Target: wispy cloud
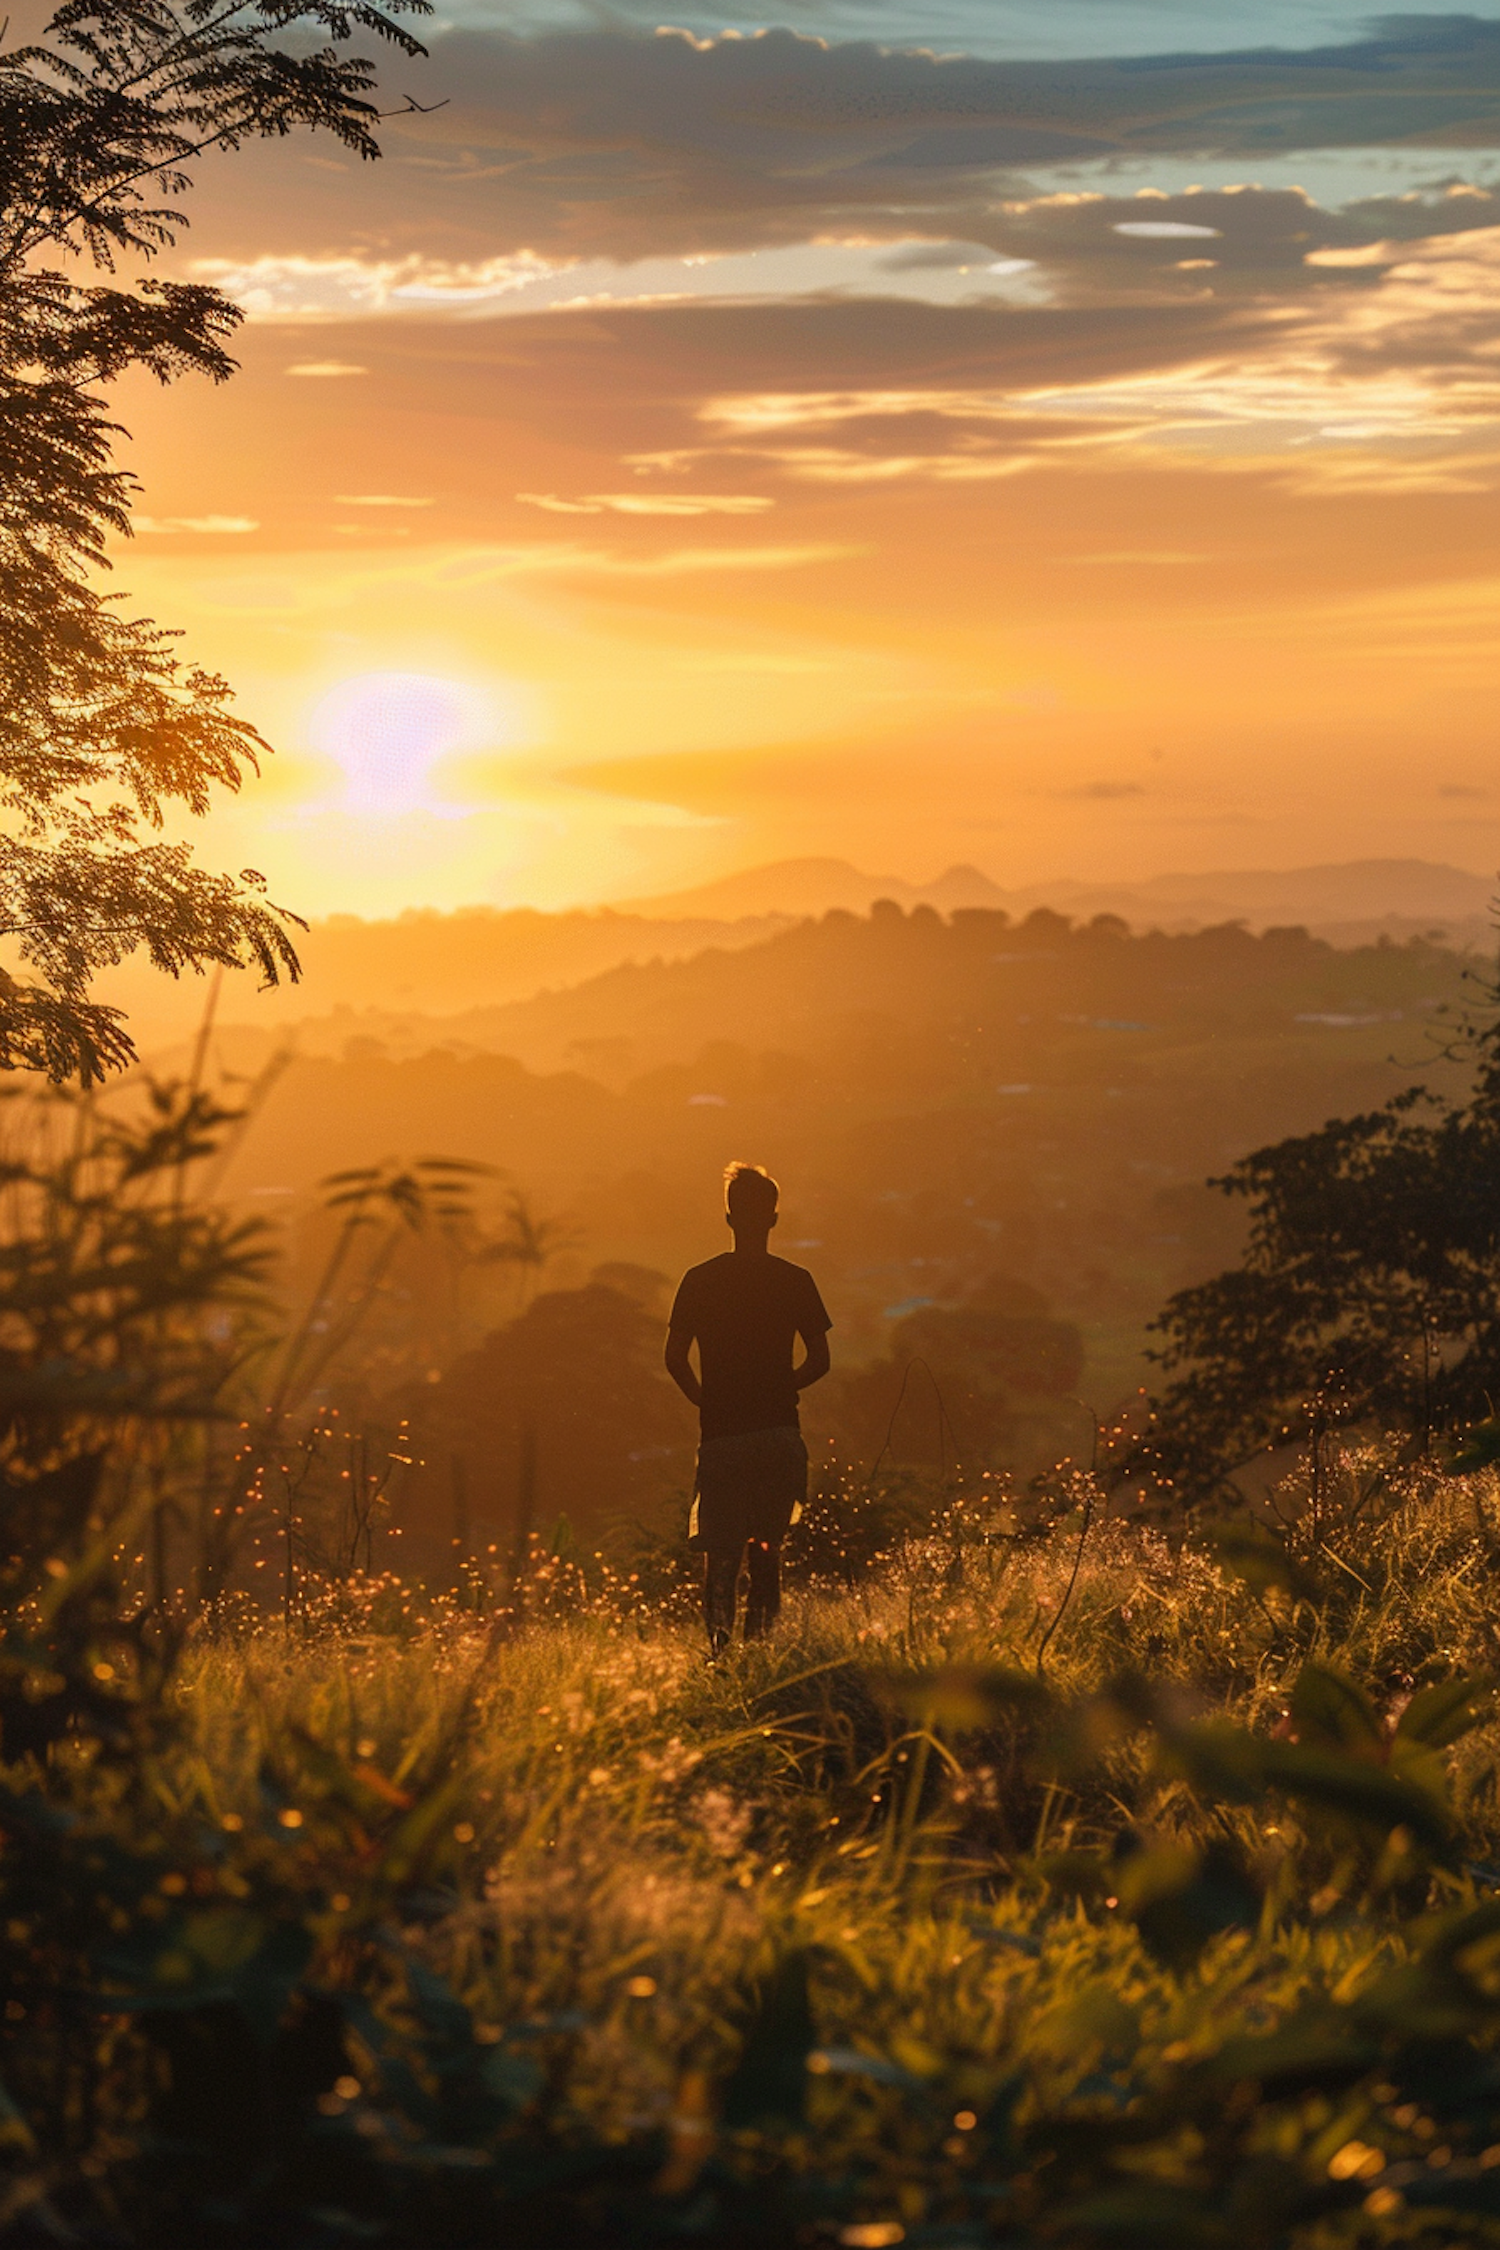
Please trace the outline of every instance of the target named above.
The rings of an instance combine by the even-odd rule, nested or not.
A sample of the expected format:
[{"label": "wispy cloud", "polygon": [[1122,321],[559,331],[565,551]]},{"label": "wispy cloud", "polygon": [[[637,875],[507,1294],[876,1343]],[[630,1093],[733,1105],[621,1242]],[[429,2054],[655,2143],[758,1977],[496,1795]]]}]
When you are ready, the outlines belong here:
[{"label": "wispy cloud", "polygon": [[133,518],[133,528],[139,533],[161,536],[184,533],[202,535],[243,535],[252,533],[259,529],[259,520],[245,516],[212,514],[203,515],[158,517],[141,513]]},{"label": "wispy cloud", "polygon": [[686,548],[636,556],[564,543],[469,550],[439,559],[429,574],[433,583],[470,586],[494,580],[529,577],[671,578],[707,574],[759,573],[806,568],[859,555],[864,550],[852,543],[817,542],[798,545]]},{"label": "wispy cloud", "polygon": [[230,295],[251,318],[306,322],[409,311],[425,314],[435,309],[470,313],[566,268],[524,251],[475,263],[455,262],[416,253],[397,259],[268,252],[244,261],[209,256],[193,260],[194,275]]},{"label": "wispy cloud", "polygon": [[594,515],[608,513],[639,517],[690,518],[713,515],[752,516],[761,514],[775,505],[771,498],[761,495],[703,494],[651,492],[590,494],[571,500],[552,495],[523,492],[516,494],[517,501],[554,513]]},{"label": "wispy cloud", "polygon": [[[1147,458],[1228,469],[1267,468],[1300,488],[1459,491],[1490,488],[1500,442],[1500,365],[1495,342],[1500,291],[1500,225],[1449,243],[1424,241],[1388,249],[1355,293],[1336,288],[1308,292],[1239,324],[1204,306],[1203,348],[1130,369],[1039,383],[1021,378],[983,388],[939,379],[922,384],[712,394],[696,410],[708,435],[701,456],[728,448],[773,461],[780,473],[816,481],[961,480],[1007,475],[1040,463],[1121,467]],[[1059,360],[1083,338],[1075,321],[1060,313],[1055,321]],[[913,448],[906,429],[917,426],[948,441]],[[656,456],[660,468],[691,468],[694,452]],[[859,446],[829,446],[834,430],[858,432]]]}]

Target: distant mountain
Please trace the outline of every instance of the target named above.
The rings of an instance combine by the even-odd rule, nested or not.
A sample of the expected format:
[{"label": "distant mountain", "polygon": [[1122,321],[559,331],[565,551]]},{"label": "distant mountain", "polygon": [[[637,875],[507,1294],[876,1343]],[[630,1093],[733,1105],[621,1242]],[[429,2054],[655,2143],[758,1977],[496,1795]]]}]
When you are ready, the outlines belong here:
[{"label": "distant mountain", "polygon": [[801,858],[745,870],[694,889],[645,900],[620,903],[617,913],[669,920],[685,917],[731,919],[772,915],[815,916],[836,908],[863,914],[877,898],[891,898],[906,907],[925,902],[944,912],[970,906],[1001,908],[1011,904],[1008,895],[973,866],[955,865],[929,884],[916,884],[895,876],[865,874],[846,861],[834,858]]},{"label": "distant mountain", "polygon": [[[1061,880],[1006,890],[973,866],[955,865],[927,883],[865,873],[840,858],[805,858],[747,870],[694,890],[629,905],[564,912],[480,909],[410,912],[380,922],[342,915],[313,925],[298,941],[304,972],[301,983],[262,993],[246,978],[225,980],[218,1017],[277,1044],[294,1024],[304,1046],[336,1052],[349,1037],[374,1036],[404,1049],[428,1039],[428,1019],[445,1018],[445,1034],[491,1044],[494,1012],[542,993],[575,987],[617,967],[755,946],[795,923],[837,908],[863,915],[880,898],[947,914],[974,907],[1004,912],[1017,921],[1042,906],[1082,923],[1112,913],[1135,929],[1194,930],[1241,919],[1253,929],[1300,923],[1337,946],[1357,946],[1384,934],[1398,942],[1438,929],[1457,945],[1491,946],[1490,880],[1453,867],[1419,861],[1371,861],[1289,870],[1166,874],[1138,884],[1097,885]],[[143,1049],[154,1052],[191,1038],[202,1016],[208,980],[164,977],[138,956],[99,981],[97,997],[127,1008]]]},{"label": "distant mountain", "polygon": [[1193,921],[1224,912],[1262,925],[1277,922],[1317,924],[1381,921],[1392,916],[1408,921],[1451,922],[1485,916],[1497,880],[1444,864],[1411,859],[1361,861],[1282,870],[1219,871],[1201,874],[1168,873],[1137,884],[1107,887],[1081,884],[1035,886],[1035,902],[1057,904],[1065,909],[1099,911],[1094,901],[1107,896],[1129,902],[1128,920],[1149,912]]},{"label": "distant mountain", "polygon": [[866,913],[876,898],[889,897],[907,908],[925,903],[944,913],[967,907],[997,908],[1019,916],[1045,905],[1083,921],[1103,912],[1117,914],[1134,927],[1195,928],[1241,919],[1255,928],[1299,922],[1348,944],[1367,941],[1385,928],[1396,936],[1437,927],[1468,941],[1484,934],[1498,880],[1445,864],[1414,860],[1371,860],[1289,869],[1168,873],[1136,883],[1092,883],[1063,879],[1006,889],[972,866],[958,864],[925,885],[889,875],[869,875],[840,859],[807,857],[743,871],[695,889],[625,904],[618,911],[657,919],[816,915],[837,908]]}]

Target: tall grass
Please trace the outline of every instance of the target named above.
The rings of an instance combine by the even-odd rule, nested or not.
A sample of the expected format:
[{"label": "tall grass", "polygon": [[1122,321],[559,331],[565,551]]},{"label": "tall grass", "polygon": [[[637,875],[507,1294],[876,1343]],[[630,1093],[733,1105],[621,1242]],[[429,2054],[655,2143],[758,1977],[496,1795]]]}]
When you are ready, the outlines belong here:
[{"label": "tall grass", "polygon": [[[1130,1521],[1064,1516],[1034,1544],[957,1511],[846,1588],[794,1588],[775,1634],[710,1664],[698,1628],[614,1580],[482,1615],[388,1579],[342,1581],[290,1624],[241,1610],[199,1630],[180,1663],[170,1724],[129,1781],[104,1757],[54,1757],[51,1799],[68,1803],[72,1881],[112,1884],[108,1932],[66,1941],[34,1904],[60,1973],[89,1959],[96,1993],[49,2003],[35,1977],[4,2031],[16,2215],[127,2243],[539,2243],[912,2244],[1489,2242],[1500,2238],[1500,1839],[1495,1726],[1478,1679],[1494,1656],[1492,1482],[1421,1472],[1384,1497],[1380,1521],[1352,1506],[1231,1569],[1210,1543]],[[5,1823],[39,1869],[36,1786],[14,1771]],[[1446,1718],[1421,1692],[1458,1679]],[[1430,1717],[1408,1740],[1395,1727],[1405,1707]]]}]

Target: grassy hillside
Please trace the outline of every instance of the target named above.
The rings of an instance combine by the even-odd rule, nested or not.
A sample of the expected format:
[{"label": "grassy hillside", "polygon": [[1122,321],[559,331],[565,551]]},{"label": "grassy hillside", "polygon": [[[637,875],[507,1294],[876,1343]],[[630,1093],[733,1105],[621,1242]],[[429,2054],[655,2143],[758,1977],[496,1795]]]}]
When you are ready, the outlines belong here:
[{"label": "grassy hillside", "polygon": [[[1494,2242],[1500,2217],[1498,1730],[1474,1674],[1493,1662],[1494,1488],[1427,1474],[1360,1514],[1371,1463],[1353,1462],[1321,1550],[1293,1534],[1295,1595],[1245,1584],[1201,1546],[1078,1513],[1086,1488],[1062,1489],[1050,1531],[1030,1537],[986,1506],[958,1505],[848,1589],[802,1589],[773,1640],[709,1668],[675,1594],[538,1566],[518,1618],[447,1611],[390,1580],[345,1586],[290,1631],[248,1619],[199,1635],[178,1675],[181,1722],[133,1799],[104,1764],[67,1781],[80,1826],[43,1832],[14,1795],[6,1815],[19,1882],[51,1852],[55,1886],[20,1935],[35,1948],[0,2033],[14,2179],[47,2223],[128,2244],[620,2245],[696,2241],[717,2246],[1243,2245],[1245,2250]],[[108,1869],[112,1925],[91,1935],[106,2014],[60,2009],[58,1853]]]}]

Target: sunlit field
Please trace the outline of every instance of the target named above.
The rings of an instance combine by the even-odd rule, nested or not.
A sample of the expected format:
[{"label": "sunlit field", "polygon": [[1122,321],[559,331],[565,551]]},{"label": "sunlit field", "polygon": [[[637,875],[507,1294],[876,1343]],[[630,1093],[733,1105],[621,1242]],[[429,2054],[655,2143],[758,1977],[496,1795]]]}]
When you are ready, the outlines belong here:
[{"label": "sunlit field", "polygon": [[575,0],[52,0],[0,16],[0,2250],[1500,2250],[1500,794],[1494,785],[1500,21],[1430,1],[1372,19],[1361,0],[800,1],[764,15]]},{"label": "sunlit field", "polygon": [[[665,1568],[597,1581],[535,1548],[504,1605],[478,1611],[379,1578],[314,1589],[290,1624],[230,1608],[183,1647],[150,1770],[132,1784],[78,1775],[79,1826],[60,1838],[11,1797],[12,1848],[108,1893],[118,1942],[90,2005],[39,1982],[7,2012],[12,2091],[55,2103],[45,2209],[156,2241],[209,2241],[901,2243],[1492,2241],[1500,2224],[1495,2078],[1500,2037],[1500,1824],[1489,1691],[1500,1500],[1492,1479],[1407,1469],[1384,1486],[1374,1450],[1345,1458],[1322,1494],[1317,1537],[1294,1484],[1277,1495],[1292,1531],[1213,1545],[1109,1514],[1086,1478],[1058,1486],[1044,1523],[953,1492],[850,1583],[797,1586],[771,1639],[708,1662],[686,1591]],[[59,1941],[57,1897],[37,1901],[37,1938]]]}]

